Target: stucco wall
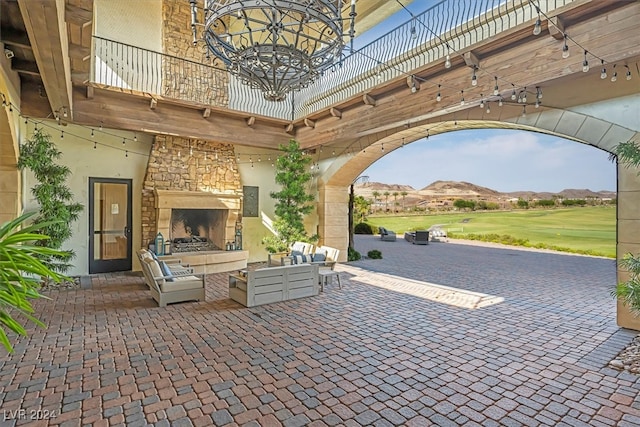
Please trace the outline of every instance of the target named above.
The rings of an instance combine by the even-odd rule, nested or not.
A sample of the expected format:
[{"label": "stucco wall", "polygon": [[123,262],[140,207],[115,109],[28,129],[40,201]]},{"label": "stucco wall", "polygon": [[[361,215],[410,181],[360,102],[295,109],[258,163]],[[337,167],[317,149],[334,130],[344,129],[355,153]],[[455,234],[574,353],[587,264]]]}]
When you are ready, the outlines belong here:
[{"label": "stucco wall", "polygon": [[162,52],[162,1],[156,0],[94,0],[94,34],[101,37],[158,52]]},{"label": "stucco wall", "polygon": [[[267,260],[267,252],[262,242],[263,237],[272,235],[266,224],[274,219],[275,200],[270,197],[271,191],[280,191],[280,186],[275,183],[275,168],[271,165],[279,153],[275,151],[263,151],[252,148],[236,147],[236,154],[240,156],[238,166],[243,186],[259,186],[259,217],[243,217],[243,249],[249,250],[249,262],[258,262]],[[318,221],[317,211],[314,211],[305,218],[306,231],[310,234],[317,233]],[[310,192],[318,197],[315,182],[310,186]],[[249,159],[250,154],[253,161],[253,168]]]},{"label": "stucco wall", "polygon": [[[133,196],[132,205],[133,222],[132,226],[133,250],[140,248],[141,201],[142,185],[152,138],[143,134],[137,134],[137,142],[130,141],[123,145],[122,138],[134,139],[134,133],[104,129],[104,131],[117,136],[106,135],[96,130],[92,139],[90,129],[72,125],[61,128],[55,126],[55,122],[47,122],[54,127],[46,130],[52,137],[58,148],[63,154],[57,163],[68,166],[72,172],[68,184],[77,201],[83,204],[85,208],[78,221],[72,224],[73,234],[72,238],[64,244],[63,249],[73,249],[76,253],[73,269],[67,273],[71,275],[83,275],[89,273],[89,218],[88,213],[89,177],[131,179]],[[25,173],[25,210],[30,211],[37,210],[38,206],[29,189],[37,183],[31,173]],[[30,122],[26,127],[23,138],[29,138],[32,134],[34,125]],[[133,270],[140,270],[137,259],[133,256]],[[64,130],[64,138],[60,138],[59,128]],[[93,139],[100,144],[94,150]],[[124,149],[130,150],[126,158]]]}]

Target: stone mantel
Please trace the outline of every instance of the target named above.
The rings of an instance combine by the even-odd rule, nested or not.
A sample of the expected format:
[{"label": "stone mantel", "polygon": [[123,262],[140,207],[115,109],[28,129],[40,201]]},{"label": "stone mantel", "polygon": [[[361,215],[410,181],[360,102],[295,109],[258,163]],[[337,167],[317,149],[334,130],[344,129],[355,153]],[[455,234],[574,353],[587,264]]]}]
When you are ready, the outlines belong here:
[{"label": "stone mantel", "polygon": [[241,210],[242,195],[197,191],[188,191],[162,190],[154,189],[155,199],[155,209],[170,209],[174,208],[191,209],[218,209]]}]

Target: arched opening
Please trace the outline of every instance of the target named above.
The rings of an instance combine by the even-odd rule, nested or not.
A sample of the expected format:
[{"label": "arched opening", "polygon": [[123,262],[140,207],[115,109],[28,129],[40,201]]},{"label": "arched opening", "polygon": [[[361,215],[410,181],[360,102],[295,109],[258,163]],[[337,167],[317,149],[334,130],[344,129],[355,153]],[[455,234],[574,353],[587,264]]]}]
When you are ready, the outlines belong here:
[{"label": "arched opening", "polygon": [[[337,159],[326,171],[319,180],[319,210],[320,234],[327,244],[346,250],[348,242],[348,217],[347,212],[348,186],[370,166],[382,157],[406,144],[422,139],[428,130],[431,136],[456,130],[473,129],[514,129],[532,131],[554,135],[593,146],[610,153],[620,141],[639,140],[639,134],[633,130],[580,112],[551,109],[525,118],[514,118],[512,122],[497,122],[477,120],[450,120],[413,127],[408,126],[403,130],[392,133],[379,133],[375,142],[370,143],[361,150]],[[637,202],[640,194],[640,177],[633,171],[617,165],[617,205],[616,222],[617,226],[616,251],[618,258],[628,252],[640,252],[640,208]],[[619,309],[618,324],[625,327],[640,328],[640,321],[629,315],[622,315]],[[618,271],[618,280],[624,280],[626,272]]]}]

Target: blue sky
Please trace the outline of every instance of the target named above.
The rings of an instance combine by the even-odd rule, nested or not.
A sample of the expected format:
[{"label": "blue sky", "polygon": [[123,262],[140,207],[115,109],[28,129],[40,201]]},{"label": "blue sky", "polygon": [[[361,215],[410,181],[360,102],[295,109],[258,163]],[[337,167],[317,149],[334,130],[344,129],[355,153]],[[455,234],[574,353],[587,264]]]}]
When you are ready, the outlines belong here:
[{"label": "blue sky", "polygon": [[[437,180],[466,181],[502,192],[519,191],[541,191],[558,192],[568,188],[616,191],[616,167],[608,158],[608,153],[593,147],[553,136],[523,131],[501,130],[469,130],[437,135],[425,140],[417,141],[382,158],[362,173],[374,181],[392,184],[405,184],[419,189]],[[410,14],[404,8],[382,23],[356,38],[356,46],[360,47],[372,41],[411,18]],[[418,14],[437,2],[433,0],[400,0],[412,13]]]},{"label": "blue sky", "polygon": [[559,192],[566,188],[616,191],[616,169],[614,163],[608,160],[608,153],[594,147],[561,138],[532,132],[508,130],[462,130],[433,136],[426,140],[422,139],[392,152],[379,160],[362,173],[372,181],[390,184],[404,184],[420,189],[437,180],[466,181],[502,192],[519,191],[540,191]]}]

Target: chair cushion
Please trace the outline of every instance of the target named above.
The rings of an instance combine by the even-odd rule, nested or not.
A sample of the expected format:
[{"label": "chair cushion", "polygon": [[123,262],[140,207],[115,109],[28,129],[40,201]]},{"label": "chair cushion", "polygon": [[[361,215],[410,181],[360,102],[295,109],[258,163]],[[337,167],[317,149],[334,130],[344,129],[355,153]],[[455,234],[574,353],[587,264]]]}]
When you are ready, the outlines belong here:
[{"label": "chair cushion", "polygon": [[161,285],[162,292],[171,292],[185,290],[203,288],[203,280],[196,276],[181,276],[174,278],[173,282],[167,281]]},{"label": "chair cushion", "polygon": [[163,273],[163,276],[172,276],[172,277],[167,279],[167,281],[173,282],[175,279],[173,276],[173,274],[168,265],[165,261],[160,261],[160,263],[159,264]]},{"label": "chair cushion", "polygon": [[318,252],[311,255],[311,257],[313,262],[321,262],[326,261],[326,253],[322,252]]},{"label": "chair cushion", "polygon": [[[146,262],[152,279],[158,278],[164,276],[164,275],[161,268],[159,264],[156,260],[152,259],[147,259],[143,261]],[[161,285],[166,281],[163,279],[158,279],[157,282]]]}]

